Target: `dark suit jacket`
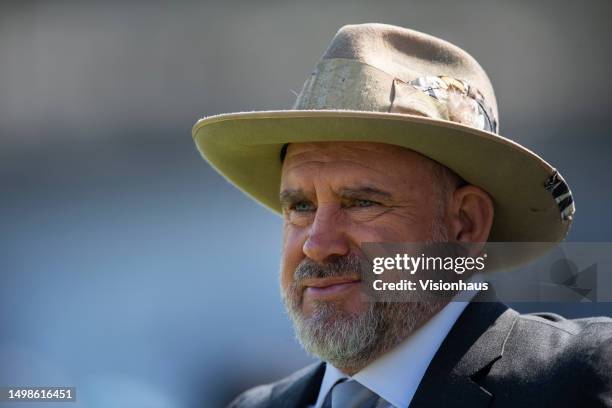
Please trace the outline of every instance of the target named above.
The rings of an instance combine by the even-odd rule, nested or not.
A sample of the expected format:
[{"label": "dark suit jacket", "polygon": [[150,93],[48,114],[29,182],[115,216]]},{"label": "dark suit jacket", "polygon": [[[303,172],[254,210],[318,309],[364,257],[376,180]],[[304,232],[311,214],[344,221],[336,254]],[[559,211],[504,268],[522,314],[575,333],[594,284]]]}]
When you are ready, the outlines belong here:
[{"label": "dark suit jacket", "polygon": [[[433,358],[410,404],[410,408],[431,407],[556,407],[612,407],[612,319],[605,317],[569,320],[551,313],[521,314],[499,302],[473,302],[468,305]],[[280,381],[254,388],[240,395],[230,404],[230,408],[255,407],[304,407],[315,403],[324,372],[324,363],[318,363],[303,369]]]}]

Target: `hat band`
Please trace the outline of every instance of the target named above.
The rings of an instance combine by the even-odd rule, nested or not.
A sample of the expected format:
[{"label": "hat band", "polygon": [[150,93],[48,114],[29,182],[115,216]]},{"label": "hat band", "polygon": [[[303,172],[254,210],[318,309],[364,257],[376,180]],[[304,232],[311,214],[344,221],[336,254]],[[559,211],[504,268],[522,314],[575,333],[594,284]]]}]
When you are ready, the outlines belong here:
[{"label": "hat band", "polygon": [[305,83],[292,109],[301,110],[351,110],[410,114],[457,122],[471,127],[496,133],[498,129],[497,122],[492,110],[488,107],[481,93],[466,81],[445,76],[422,76],[407,82],[397,78],[375,67],[352,59],[335,58],[322,60]]}]

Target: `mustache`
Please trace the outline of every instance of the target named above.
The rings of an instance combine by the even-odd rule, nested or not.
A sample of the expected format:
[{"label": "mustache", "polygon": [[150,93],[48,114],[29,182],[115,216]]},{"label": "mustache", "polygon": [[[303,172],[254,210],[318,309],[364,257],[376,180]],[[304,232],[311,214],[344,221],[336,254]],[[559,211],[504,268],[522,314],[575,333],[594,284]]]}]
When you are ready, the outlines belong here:
[{"label": "mustache", "polygon": [[324,263],[318,263],[309,258],[305,258],[296,268],[294,272],[294,282],[299,285],[304,279],[339,277],[361,275],[361,259],[355,254],[340,256],[332,256]]}]

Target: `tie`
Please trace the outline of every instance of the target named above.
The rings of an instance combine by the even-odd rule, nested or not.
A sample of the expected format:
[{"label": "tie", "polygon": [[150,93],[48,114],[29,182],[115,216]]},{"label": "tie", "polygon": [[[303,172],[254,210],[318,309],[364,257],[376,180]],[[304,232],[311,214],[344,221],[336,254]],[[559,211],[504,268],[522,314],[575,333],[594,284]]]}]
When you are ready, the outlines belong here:
[{"label": "tie", "polygon": [[354,380],[350,380],[346,381],[342,380],[333,386],[322,405],[322,408],[372,408],[376,407],[380,399],[378,395]]}]

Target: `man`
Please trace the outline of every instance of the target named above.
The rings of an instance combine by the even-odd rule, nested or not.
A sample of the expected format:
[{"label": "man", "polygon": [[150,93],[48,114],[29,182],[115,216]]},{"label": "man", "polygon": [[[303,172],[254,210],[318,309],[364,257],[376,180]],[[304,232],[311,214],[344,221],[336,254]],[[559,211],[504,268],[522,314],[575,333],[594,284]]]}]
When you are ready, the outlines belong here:
[{"label": "man", "polygon": [[[231,407],[443,407],[612,406],[612,320],[605,318],[566,320],[554,314],[521,315],[499,302],[483,302],[480,294],[469,303],[444,300],[425,302],[366,302],[361,295],[360,261],[364,258],[362,242],[483,243],[488,241],[557,243],[565,238],[575,209],[569,188],[558,172],[534,153],[497,134],[498,115],[493,89],[483,69],[463,50],[442,40],[404,28],[377,24],[346,26],[339,31],[300,93],[293,110],[228,114],[201,119],[192,131],[198,148],[213,167],[248,195],[284,216],[281,292],[301,345],[323,362],[306,368],[278,382],[254,388],[237,397]],[[517,264],[541,255],[537,249],[518,255]]]}]

